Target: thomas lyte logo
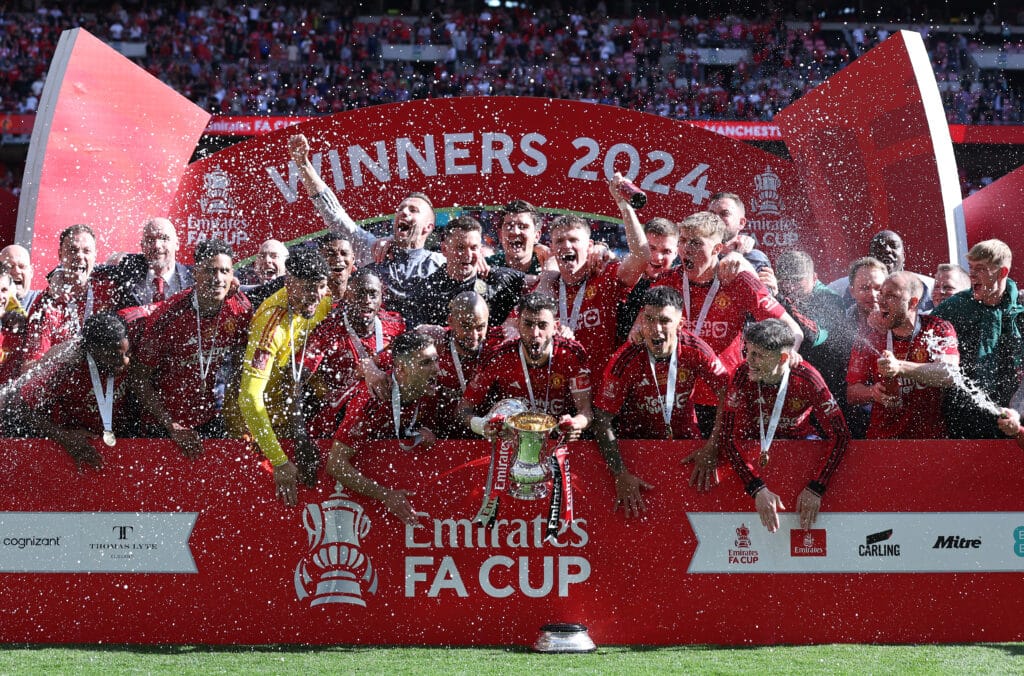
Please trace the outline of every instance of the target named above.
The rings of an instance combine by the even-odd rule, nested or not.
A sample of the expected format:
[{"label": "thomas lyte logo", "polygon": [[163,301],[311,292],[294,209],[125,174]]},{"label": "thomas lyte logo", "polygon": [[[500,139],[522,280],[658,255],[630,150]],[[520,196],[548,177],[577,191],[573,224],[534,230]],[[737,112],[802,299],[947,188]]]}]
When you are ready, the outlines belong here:
[{"label": "thomas lyte logo", "polygon": [[333,494],[321,504],[308,504],[303,513],[303,524],[307,532],[309,551],[296,567],[294,578],[295,589],[299,602],[308,599],[311,606],[337,603],[366,606],[363,593],[377,594],[378,578],[370,560],[361,550],[360,541],[370,530],[371,522],[360,504],[351,500],[339,483]]}]

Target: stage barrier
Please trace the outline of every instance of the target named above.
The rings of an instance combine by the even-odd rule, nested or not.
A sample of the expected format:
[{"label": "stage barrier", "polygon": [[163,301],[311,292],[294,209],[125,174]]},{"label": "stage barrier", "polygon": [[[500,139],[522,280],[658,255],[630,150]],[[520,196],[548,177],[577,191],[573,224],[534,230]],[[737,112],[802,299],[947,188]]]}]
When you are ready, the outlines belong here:
[{"label": "stage barrier", "polygon": [[[890,643],[1016,641],[1024,639],[1024,456],[1013,442],[854,442],[823,501],[824,512],[813,529],[801,531],[792,512],[785,513],[779,533],[766,533],[732,470],[721,470],[722,484],[706,495],[688,486],[689,467],[680,464],[696,442],[623,442],[623,456],[635,473],[652,484],[644,518],[628,520],[613,510],[615,488],[594,443],[571,444],[576,519],[553,544],[542,542],[546,504],[504,498],[493,529],[471,525],[483,493],[490,447],[484,442],[442,442],[429,452],[409,454],[388,442],[369,447],[356,458],[361,470],[388,486],[411,489],[424,526],[409,529],[371,500],[343,493],[322,473],[316,489],[300,489],[300,506],[288,508],[275,501],[271,475],[242,443],[208,443],[201,458],[189,462],[168,441],[124,440],[105,452],[105,469],[78,473],[66,453],[49,441],[7,441],[7,486],[0,496],[0,641],[56,643],[528,645],[542,624],[555,621],[583,622],[597,644],[793,644],[840,642]],[[777,442],[765,479],[790,510],[828,448],[822,442]]]}]

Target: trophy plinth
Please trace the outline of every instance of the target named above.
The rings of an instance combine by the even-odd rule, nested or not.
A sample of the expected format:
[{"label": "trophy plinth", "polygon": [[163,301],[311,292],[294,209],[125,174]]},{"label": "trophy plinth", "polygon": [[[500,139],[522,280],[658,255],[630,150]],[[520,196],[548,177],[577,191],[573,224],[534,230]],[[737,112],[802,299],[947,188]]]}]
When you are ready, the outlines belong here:
[{"label": "trophy plinth", "polygon": [[546,498],[550,492],[549,481],[551,477],[551,471],[547,463],[541,462],[540,457],[544,449],[544,442],[547,435],[557,424],[557,420],[552,416],[544,413],[528,411],[512,415],[505,424],[515,431],[518,437],[519,447],[516,459],[510,471],[511,486],[509,493],[512,497],[523,500],[537,500]]}]

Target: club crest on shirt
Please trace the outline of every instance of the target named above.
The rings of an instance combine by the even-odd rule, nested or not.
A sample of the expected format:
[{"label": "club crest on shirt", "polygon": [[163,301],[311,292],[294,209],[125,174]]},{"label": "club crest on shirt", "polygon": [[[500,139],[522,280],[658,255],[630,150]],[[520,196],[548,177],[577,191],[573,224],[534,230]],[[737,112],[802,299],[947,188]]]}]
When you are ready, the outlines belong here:
[{"label": "club crest on shirt", "polygon": [[266,369],[270,362],[271,354],[269,351],[259,349],[254,352],[251,364],[254,369],[258,371],[262,371]]},{"label": "club crest on shirt", "polygon": [[789,412],[796,413],[803,410],[806,406],[806,402],[801,399],[797,398],[788,398],[785,404],[785,407]]}]

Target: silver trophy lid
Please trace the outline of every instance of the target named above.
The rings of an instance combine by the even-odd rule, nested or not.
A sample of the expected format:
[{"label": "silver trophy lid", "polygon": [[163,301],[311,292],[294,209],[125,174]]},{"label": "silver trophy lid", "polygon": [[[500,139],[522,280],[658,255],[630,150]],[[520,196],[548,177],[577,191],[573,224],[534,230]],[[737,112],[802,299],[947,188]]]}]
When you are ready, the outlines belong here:
[{"label": "silver trophy lid", "polygon": [[585,626],[581,624],[571,623],[551,623],[541,627],[539,636],[534,645],[534,651],[544,653],[575,653],[592,652],[596,650],[596,646],[590,637]]}]

